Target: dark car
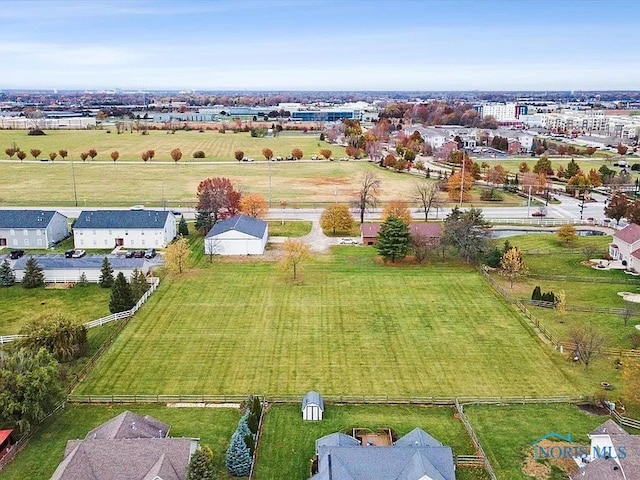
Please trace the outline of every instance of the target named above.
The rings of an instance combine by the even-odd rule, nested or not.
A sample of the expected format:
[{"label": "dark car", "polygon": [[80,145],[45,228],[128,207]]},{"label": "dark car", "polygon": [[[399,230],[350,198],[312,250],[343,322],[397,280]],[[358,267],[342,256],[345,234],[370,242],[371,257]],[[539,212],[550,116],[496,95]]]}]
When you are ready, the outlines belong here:
[{"label": "dark car", "polygon": [[133,255],[134,258],[144,258],[145,254],[145,251],[139,250],[140,251],[135,251]]},{"label": "dark car", "polygon": [[25,252],[23,251],[25,250],[12,250],[9,255],[11,259],[17,259],[23,256]]},{"label": "dark car", "polygon": [[65,257],[68,258],[72,258],[75,251],[74,249],[70,249],[65,251]]},{"label": "dark car", "polygon": [[126,250],[125,257],[126,258],[133,258],[135,252],[131,250],[127,251]]},{"label": "dark car", "polygon": [[156,255],[156,250],[152,248],[145,250],[144,256],[145,258],[150,259],[154,258]]}]

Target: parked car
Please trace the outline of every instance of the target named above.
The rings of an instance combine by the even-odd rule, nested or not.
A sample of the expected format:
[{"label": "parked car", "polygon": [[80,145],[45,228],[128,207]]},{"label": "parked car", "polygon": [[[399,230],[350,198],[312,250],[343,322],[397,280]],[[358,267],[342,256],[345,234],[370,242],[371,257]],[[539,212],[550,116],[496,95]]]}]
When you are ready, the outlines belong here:
[{"label": "parked car", "polygon": [[136,258],[144,258],[145,252],[146,251],[138,250],[140,251],[135,251],[133,257]]},{"label": "parked car", "polygon": [[353,245],[357,245],[358,243],[358,241],[354,239],[350,238],[341,238],[340,243],[340,244],[344,244],[346,245],[348,244]]},{"label": "parked car", "polygon": [[66,258],[72,258],[73,254],[74,254],[75,250],[71,249],[67,250],[66,250],[64,255],[65,255]]},{"label": "parked car", "polygon": [[83,257],[86,253],[85,250],[79,249],[78,250],[74,250],[72,256],[70,257],[75,258],[79,258]]},{"label": "parked car", "polygon": [[25,252],[23,251],[25,250],[11,250],[9,255],[11,259],[17,259],[23,256]]},{"label": "parked car", "polygon": [[245,157],[241,159],[243,160],[241,161],[246,162],[252,162],[254,161],[253,158]]},{"label": "parked car", "polygon": [[535,211],[537,212],[533,212],[532,215],[534,217],[545,217],[546,215],[546,213],[542,211]]},{"label": "parked car", "polygon": [[152,248],[148,249],[147,249],[144,254],[144,258],[151,259],[155,257],[156,255],[156,250]]},{"label": "parked car", "polygon": [[128,250],[130,251],[126,251],[125,256],[125,258],[133,258],[135,252],[132,250]]}]

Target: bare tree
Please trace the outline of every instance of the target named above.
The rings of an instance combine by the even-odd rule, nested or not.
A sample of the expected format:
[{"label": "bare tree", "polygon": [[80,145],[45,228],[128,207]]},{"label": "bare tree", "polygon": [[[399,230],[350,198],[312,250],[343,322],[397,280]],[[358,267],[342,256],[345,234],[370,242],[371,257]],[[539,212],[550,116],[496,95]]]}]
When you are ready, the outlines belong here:
[{"label": "bare tree", "polygon": [[366,172],[363,176],[360,184],[361,186],[357,196],[354,202],[355,206],[360,212],[360,223],[364,223],[364,216],[365,212],[372,208],[375,208],[378,202],[378,196],[380,185],[380,181],[374,173],[370,172]]},{"label": "bare tree", "polygon": [[425,222],[428,221],[428,215],[431,208],[436,208],[437,210],[440,206],[440,202],[438,196],[438,189],[436,183],[431,181],[423,180],[415,183],[414,192],[416,200],[419,202],[424,212],[425,218]]},{"label": "bare tree", "polygon": [[637,305],[634,303],[629,301],[625,301],[625,307],[622,309],[621,314],[624,324],[625,328],[627,326],[628,322],[637,312]]},{"label": "bare tree", "polygon": [[591,325],[584,324],[573,328],[569,332],[569,338],[574,347],[574,360],[582,362],[587,370],[592,361],[602,350],[605,343],[605,339],[599,335]]}]

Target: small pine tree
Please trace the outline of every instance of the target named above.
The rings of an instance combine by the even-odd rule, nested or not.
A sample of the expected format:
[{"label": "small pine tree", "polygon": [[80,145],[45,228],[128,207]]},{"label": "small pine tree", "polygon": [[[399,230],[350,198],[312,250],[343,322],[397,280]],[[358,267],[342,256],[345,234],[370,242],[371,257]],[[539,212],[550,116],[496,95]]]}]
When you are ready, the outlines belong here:
[{"label": "small pine tree", "polygon": [[0,286],[4,287],[11,286],[15,284],[15,275],[7,259],[5,259],[0,266]]},{"label": "small pine tree", "polygon": [[205,445],[205,446],[197,449],[191,457],[187,470],[186,480],[213,480],[217,478],[215,474],[212,461],[213,459],[213,453],[209,447]]},{"label": "small pine tree", "polygon": [[407,255],[409,247],[410,237],[408,226],[402,219],[392,216],[382,223],[376,244],[377,252],[386,260],[391,259],[392,264],[398,258],[403,258]]},{"label": "small pine tree", "polygon": [[82,273],[77,283],[78,286],[80,287],[84,287],[88,286],[88,281],[85,272],[82,272]]},{"label": "small pine tree", "polygon": [[110,312],[113,313],[122,312],[131,309],[136,303],[133,298],[131,287],[124,276],[123,272],[119,272],[113,284],[111,291],[111,296],[109,304]]},{"label": "small pine tree", "polygon": [[184,216],[182,216],[179,222],[178,229],[178,234],[182,236],[188,236],[189,234],[188,225]]},{"label": "small pine tree", "polygon": [[228,470],[231,475],[240,477],[249,475],[251,469],[252,459],[250,451],[245,442],[243,437],[241,437],[236,430],[231,439],[231,443],[226,452],[225,464]]},{"label": "small pine tree", "polygon": [[44,274],[42,269],[34,258],[30,256],[25,265],[24,278],[23,276],[22,284],[23,288],[29,289],[34,288],[43,287],[45,283],[44,278]]},{"label": "small pine tree", "polygon": [[248,418],[251,412],[247,410],[240,420],[237,427],[236,432],[243,438],[247,435],[251,435],[252,433],[248,426],[247,421]]},{"label": "small pine tree", "polygon": [[531,300],[537,301],[535,300],[541,300],[542,298],[541,290],[540,286],[536,286],[533,291],[531,298]]},{"label": "small pine tree", "polygon": [[135,268],[131,276],[130,283],[133,299],[137,302],[144,294],[150,287],[146,277],[143,272]]},{"label": "small pine tree", "polygon": [[102,264],[100,277],[99,278],[99,285],[103,288],[109,288],[113,287],[114,279],[113,275],[114,271],[107,257],[104,257]]}]

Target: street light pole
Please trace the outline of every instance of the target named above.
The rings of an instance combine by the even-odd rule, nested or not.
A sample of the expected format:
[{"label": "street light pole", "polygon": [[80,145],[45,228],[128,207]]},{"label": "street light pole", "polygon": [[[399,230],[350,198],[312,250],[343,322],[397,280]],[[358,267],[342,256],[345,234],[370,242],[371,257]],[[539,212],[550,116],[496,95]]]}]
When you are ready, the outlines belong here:
[{"label": "street light pole", "polygon": [[76,185],[75,172],[73,159],[71,156],[72,181],[73,183],[73,189],[75,205],[77,208],[78,204],[77,195]]},{"label": "street light pole", "polygon": [[529,185],[528,192],[527,211],[527,218],[530,218],[530,213],[531,195],[531,185]]},{"label": "street light pole", "polygon": [[268,159],[269,171],[269,205],[270,209],[272,205],[272,176],[271,165],[271,161],[272,160]]}]

